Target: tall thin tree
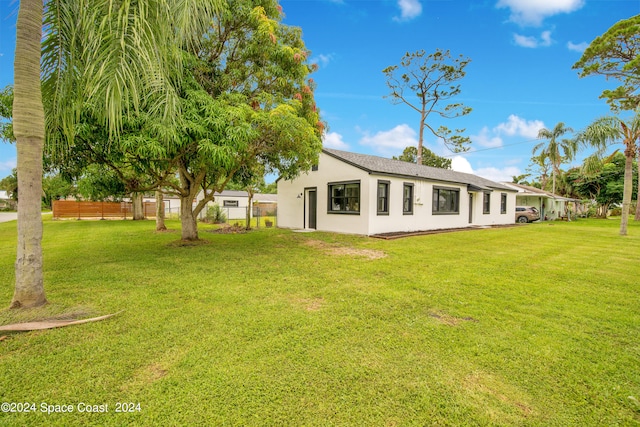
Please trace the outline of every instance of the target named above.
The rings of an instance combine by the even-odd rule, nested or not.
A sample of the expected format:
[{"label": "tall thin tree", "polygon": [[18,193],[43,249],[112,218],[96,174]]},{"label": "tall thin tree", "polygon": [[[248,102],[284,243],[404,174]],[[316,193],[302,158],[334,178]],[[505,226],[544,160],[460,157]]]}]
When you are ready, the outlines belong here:
[{"label": "tall thin tree", "polygon": [[17,22],[14,73],[13,130],[16,138],[17,154],[18,186],[20,193],[18,201],[18,244],[15,268],[16,278],[14,295],[11,304],[11,308],[36,307],[47,303],[44,289],[42,265],[42,231],[41,204],[43,163],[42,156],[45,137],[45,122],[40,81],[40,55],[42,30],[43,0],[21,0]]},{"label": "tall thin tree", "polygon": [[561,136],[569,132],[573,132],[573,128],[567,127],[564,123],[560,122],[551,130],[544,128],[539,130],[538,135],[538,139],[548,139],[547,145],[543,142],[536,145],[533,149],[534,156],[539,151],[546,156],[551,163],[552,167],[552,194],[556,192],[556,179],[560,172],[560,165],[566,160],[570,160],[575,156],[577,149],[577,145],[575,140],[567,139],[558,140]]},{"label": "tall thin tree", "polygon": [[446,105],[442,104],[461,93],[459,82],[466,74],[465,68],[470,63],[470,59],[462,56],[451,58],[450,52],[437,49],[434,53],[428,54],[423,50],[404,54],[400,64],[387,67],[382,71],[386,76],[390,94],[384,97],[389,98],[395,104],[404,103],[420,114],[418,147],[416,163],[422,164],[424,136],[425,129],[429,130],[434,136],[443,140],[446,146],[454,152],[467,151],[470,138],[460,135],[466,129],[455,129],[455,132],[443,125],[437,128],[428,120],[432,116],[448,119],[464,116],[470,113],[472,109],[460,103],[451,103]]},{"label": "tall thin tree", "polygon": [[632,119],[626,121],[614,116],[600,118],[591,124],[584,130],[580,132],[577,138],[581,141],[589,144],[602,151],[608,145],[622,142],[625,147],[625,164],[623,196],[620,235],[627,235],[629,212],[633,189],[633,162],[636,155],[636,142],[640,137],[640,114],[636,114]]}]

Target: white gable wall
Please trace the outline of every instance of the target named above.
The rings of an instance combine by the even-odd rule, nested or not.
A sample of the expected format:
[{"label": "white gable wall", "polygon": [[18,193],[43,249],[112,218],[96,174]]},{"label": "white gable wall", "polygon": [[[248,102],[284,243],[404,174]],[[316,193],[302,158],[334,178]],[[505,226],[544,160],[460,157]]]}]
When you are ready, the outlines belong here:
[{"label": "white gable wall", "polygon": [[[277,223],[279,227],[299,229],[307,228],[305,206],[307,195],[307,189],[317,188],[317,230],[356,234],[368,234],[368,218],[365,207],[370,203],[369,188],[369,173],[321,152],[318,170],[303,173],[293,181],[286,181],[282,179],[278,181],[278,214]],[[342,181],[360,181],[360,214],[328,213],[328,184]]]}]

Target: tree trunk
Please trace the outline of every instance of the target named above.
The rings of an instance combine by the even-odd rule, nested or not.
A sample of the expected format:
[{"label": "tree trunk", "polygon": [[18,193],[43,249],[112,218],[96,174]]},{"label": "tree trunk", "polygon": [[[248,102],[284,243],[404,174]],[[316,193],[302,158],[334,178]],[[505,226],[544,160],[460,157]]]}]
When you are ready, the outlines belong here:
[{"label": "tree trunk", "polygon": [[426,116],[424,110],[424,104],[423,106],[423,110],[421,113],[421,119],[419,131],[419,138],[417,150],[417,157],[416,162],[418,165],[422,165],[423,149],[423,144],[424,132]]},{"label": "tree trunk", "polygon": [[638,173],[637,180],[638,178],[637,189],[637,194],[636,198],[637,198],[635,213],[634,220],[636,221],[640,221],[640,147],[638,150],[638,158],[637,163]]},{"label": "tree trunk", "polygon": [[15,267],[15,289],[10,308],[35,307],[46,304],[43,279],[42,230],[41,204],[43,164],[43,147],[45,136],[44,110],[42,100],[40,76],[40,60],[43,6],[42,0],[21,0],[17,22],[14,77],[13,123],[17,149],[17,169],[18,187],[20,192],[18,202],[18,243]]},{"label": "tree trunk", "polygon": [[251,215],[252,203],[253,193],[252,189],[248,189],[248,204],[246,212],[246,223],[245,227],[246,231],[251,229]]},{"label": "tree trunk", "polygon": [[633,164],[634,156],[630,156],[625,153],[626,160],[625,161],[624,183],[623,192],[623,197],[620,232],[620,235],[624,236],[627,235],[627,231],[629,215],[629,209],[630,209],[633,186]]},{"label": "tree trunk", "polygon": [[198,234],[196,218],[192,208],[193,201],[194,197],[190,195],[188,196],[181,196],[180,201],[181,205],[180,206],[181,232],[181,239],[187,241],[193,241],[198,240]]},{"label": "tree trunk", "polygon": [[144,207],[143,198],[143,193],[133,192],[132,195],[132,206],[133,220],[141,220],[145,219]]},{"label": "tree trunk", "polygon": [[165,223],[165,211],[164,204],[163,195],[162,191],[157,190],[155,194],[156,198],[156,231],[163,231],[167,230]]}]

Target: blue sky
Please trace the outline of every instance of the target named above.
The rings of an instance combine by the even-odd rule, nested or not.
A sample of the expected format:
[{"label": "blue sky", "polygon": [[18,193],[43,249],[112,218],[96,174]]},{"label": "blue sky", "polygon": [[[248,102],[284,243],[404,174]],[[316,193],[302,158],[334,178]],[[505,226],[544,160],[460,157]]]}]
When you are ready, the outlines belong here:
[{"label": "blue sky", "polygon": [[[471,151],[463,155],[452,155],[434,136],[425,136],[425,145],[438,154],[453,157],[455,169],[470,172],[496,180],[511,180],[511,176],[525,173],[540,127],[552,128],[560,121],[578,131],[597,118],[610,113],[608,106],[599,96],[603,89],[616,86],[599,75],[580,79],[571,67],[579,58],[585,47],[619,20],[640,14],[640,0],[281,0],[286,24],[301,27],[304,40],[318,69],[312,76],[317,85],[316,101],[329,128],[323,144],[328,147],[388,157],[400,154],[405,146],[417,144],[419,116],[405,104],[394,105],[382,97],[388,93],[383,68],[399,63],[404,53],[423,49],[430,53],[438,48],[471,58],[466,77],[461,82],[462,92],[455,100],[473,108],[471,115],[451,120],[429,122],[437,127],[441,124],[454,128],[465,128],[472,141]],[[12,83],[17,1],[0,0],[0,88]],[[0,178],[8,175],[15,164],[15,147],[0,142]]]}]

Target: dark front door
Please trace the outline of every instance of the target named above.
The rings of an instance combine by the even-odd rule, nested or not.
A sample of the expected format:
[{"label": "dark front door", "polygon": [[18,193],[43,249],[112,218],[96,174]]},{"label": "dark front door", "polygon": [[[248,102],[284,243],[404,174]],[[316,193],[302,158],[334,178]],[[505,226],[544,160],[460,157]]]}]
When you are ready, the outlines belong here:
[{"label": "dark front door", "polygon": [[317,211],[317,194],[315,188],[307,192],[308,203],[307,216],[308,214],[307,224],[309,229],[316,229]]},{"label": "dark front door", "polygon": [[469,196],[469,215],[468,222],[471,224],[473,221],[473,194],[470,193]]}]

